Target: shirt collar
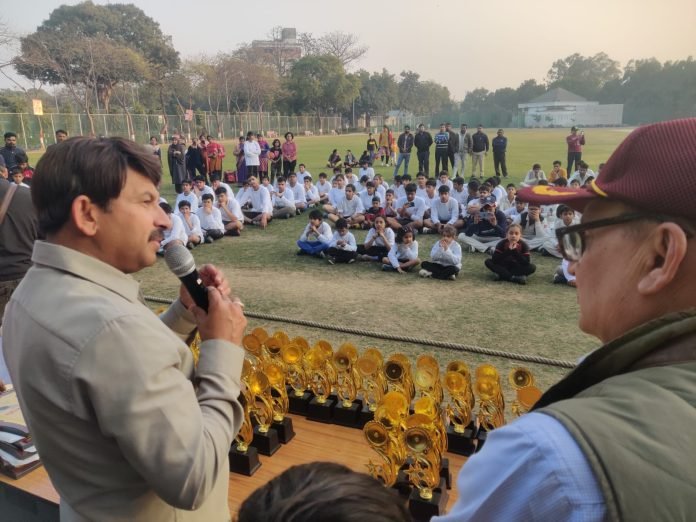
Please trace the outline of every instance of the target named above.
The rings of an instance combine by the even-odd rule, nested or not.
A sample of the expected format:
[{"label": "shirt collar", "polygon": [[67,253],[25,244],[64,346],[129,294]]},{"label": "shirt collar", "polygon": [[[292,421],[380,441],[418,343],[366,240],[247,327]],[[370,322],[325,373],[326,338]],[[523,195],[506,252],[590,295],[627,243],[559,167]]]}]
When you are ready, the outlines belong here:
[{"label": "shirt collar", "polygon": [[67,247],[43,241],[37,240],[34,245],[32,260],[35,264],[49,267],[72,274],[83,279],[90,281],[115,293],[132,302],[140,302],[140,284],[129,275],[124,273],[110,265],[88,255]]}]

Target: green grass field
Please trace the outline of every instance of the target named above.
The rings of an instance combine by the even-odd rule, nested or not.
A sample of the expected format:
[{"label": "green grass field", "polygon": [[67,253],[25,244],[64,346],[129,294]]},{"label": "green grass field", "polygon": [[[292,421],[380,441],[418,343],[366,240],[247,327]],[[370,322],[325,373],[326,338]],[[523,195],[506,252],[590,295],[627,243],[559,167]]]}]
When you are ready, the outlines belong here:
[{"label": "green grass field", "polygon": [[[212,262],[225,269],[234,289],[250,311],[349,326],[388,333],[455,342],[518,353],[536,354],[563,360],[574,360],[597,345],[597,341],[579,331],[577,324],[578,308],[574,289],[551,283],[553,272],[559,263],[557,259],[533,255],[533,262],[539,267],[526,286],[491,281],[483,262],[486,256],[482,254],[464,254],[462,271],[455,282],[420,279],[416,273],[404,275],[381,272],[377,263],[357,263],[345,266],[331,266],[317,259],[295,256],[297,239],[306,223],[306,217],[275,221],[265,230],[247,227],[240,238],[225,238],[215,244],[194,249],[197,264]],[[519,182],[536,161],[548,172],[554,159],[560,159],[565,165],[567,129],[508,129],[508,166],[511,181]],[[444,349],[396,343],[280,323],[249,320],[250,327],[263,326],[271,330],[283,328],[293,335],[303,335],[312,342],[324,338],[335,344],[350,340],[359,347],[376,346],[387,352],[402,351],[413,357],[422,352],[434,352],[443,364],[461,358],[472,367],[486,361],[496,365],[504,376],[519,363],[510,360],[476,356]],[[358,157],[365,147],[366,135],[297,137],[299,159],[315,177],[322,171],[329,153],[335,147],[343,154],[350,148]],[[594,169],[605,160],[630,129],[587,129],[583,158]],[[178,283],[160,259],[154,266],[136,274],[145,294],[174,297]],[[555,367],[525,364],[537,378],[538,385],[545,389],[566,371]],[[418,236],[421,258],[426,259],[436,236]],[[162,194],[171,201],[174,191],[165,165]],[[374,169],[391,182],[393,169],[379,166]],[[229,155],[224,169],[232,169],[232,142],[224,142]],[[493,175],[492,153],[485,162],[485,173]],[[362,241],[367,232],[354,231],[358,242]],[[417,163],[414,153],[410,173],[415,174]],[[431,151],[431,173],[434,169],[434,155]],[[40,154],[31,153],[31,160],[35,162]],[[495,129],[489,129],[489,139],[493,137]]]}]

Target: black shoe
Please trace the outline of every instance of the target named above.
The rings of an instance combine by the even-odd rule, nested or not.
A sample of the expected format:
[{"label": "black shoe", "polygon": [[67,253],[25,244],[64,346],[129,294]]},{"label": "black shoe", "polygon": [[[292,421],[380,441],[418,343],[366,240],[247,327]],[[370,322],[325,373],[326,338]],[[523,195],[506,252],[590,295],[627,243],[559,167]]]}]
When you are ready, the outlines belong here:
[{"label": "black shoe", "polygon": [[299,249],[296,253],[297,256],[301,256],[308,255],[306,254],[308,253],[301,249]]},{"label": "black shoe", "polygon": [[553,278],[553,284],[566,284],[567,282],[566,278],[561,274],[557,273],[556,273]]},{"label": "black shoe", "polygon": [[356,260],[355,258],[351,258],[348,260],[348,264],[351,264],[355,262]]},{"label": "black shoe", "polygon": [[511,276],[510,281],[521,285],[525,285],[527,283],[527,279],[526,276]]},{"label": "black shoe", "polygon": [[213,238],[210,236],[206,236],[205,239],[205,243],[208,244],[212,244],[213,242]]},{"label": "black shoe", "polygon": [[333,256],[329,256],[328,259],[328,263],[332,265],[334,265],[336,261],[336,258]]},{"label": "black shoe", "polygon": [[190,250],[192,250],[194,248],[194,244],[190,241],[188,243],[187,241],[186,247]]}]

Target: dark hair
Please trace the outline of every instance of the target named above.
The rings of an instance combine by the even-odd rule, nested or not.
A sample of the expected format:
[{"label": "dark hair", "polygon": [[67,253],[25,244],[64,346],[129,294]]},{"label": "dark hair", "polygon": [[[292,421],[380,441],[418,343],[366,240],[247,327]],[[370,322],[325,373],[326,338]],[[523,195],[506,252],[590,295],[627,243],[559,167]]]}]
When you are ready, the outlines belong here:
[{"label": "dark hair", "polygon": [[487,179],[486,182],[487,183],[493,187],[493,188],[499,185],[500,181],[501,180],[497,177],[494,176]]},{"label": "dark hair", "polygon": [[[190,208],[191,205],[190,204],[188,200],[187,200],[184,199],[180,201],[178,205],[178,208],[181,209],[185,206],[187,206]],[[160,204],[160,205],[161,206],[163,203]]]},{"label": "dark hair", "polygon": [[323,214],[320,210],[314,209],[308,214],[308,219],[310,220],[317,219],[321,219],[323,218]]},{"label": "dark hair", "polygon": [[428,179],[426,182],[426,187],[429,186],[435,187],[437,186],[437,182],[433,179]]},{"label": "dark hair", "polygon": [[213,201],[214,199],[213,195],[210,194],[210,193],[206,193],[202,195],[201,199],[204,201],[208,200]]},{"label": "dark hair", "polygon": [[[221,181],[221,177],[220,174],[211,174],[210,177],[210,181]],[[198,175],[197,178],[199,177]],[[203,179],[204,181],[204,178]]]},{"label": "dark hair", "polygon": [[281,144],[280,140],[276,138],[277,139],[274,139],[272,143],[272,147],[276,147],[276,144],[277,142],[279,147]]},{"label": "dark hair", "polygon": [[222,186],[220,186],[214,191],[216,195],[224,194],[228,194],[227,193],[226,187]]},{"label": "dark hair", "polygon": [[354,184],[350,183],[348,183],[344,188],[344,190],[348,190],[349,188],[352,192],[356,192],[356,190]]},{"label": "dark hair", "polygon": [[534,165],[533,163],[532,169],[541,169],[541,165],[539,163],[535,163]]},{"label": "dark hair", "polygon": [[16,133],[9,131],[4,134],[4,139],[7,139],[11,137],[17,137]]},{"label": "dark hair", "polygon": [[17,152],[15,155],[15,159],[18,164],[21,163],[27,163],[29,162],[27,154],[24,152]]},{"label": "dark hair", "polygon": [[393,177],[393,181],[396,183],[397,182],[401,182],[402,180],[402,176],[397,174]]},{"label": "dark hair", "polygon": [[280,183],[281,182],[285,183],[286,182],[286,178],[282,176],[279,176],[276,181],[276,183]]},{"label": "dark hair", "polygon": [[403,243],[404,236],[408,234],[409,233],[413,235],[413,231],[410,226],[406,226],[397,230],[395,237],[395,241],[398,245]]},{"label": "dark hair", "polygon": [[307,166],[303,163],[301,163],[298,165],[298,169],[300,167],[305,167]]},{"label": "dark hair", "polygon": [[62,133],[63,134],[68,135],[68,132],[65,130],[63,129],[59,129],[55,131],[55,135]]},{"label": "dark hair", "polygon": [[464,179],[458,176],[454,178],[453,183],[457,185],[463,185],[464,183]]},{"label": "dark hair", "polygon": [[417,177],[426,177],[427,179],[427,176],[425,172],[421,171],[419,171],[416,176]]},{"label": "dark hair", "polygon": [[203,176],[199,175],[198,175],[194,177],[194,181],[198,182],[199,181],[204,181],[205,183],[205,178]]},{"label": "dark hair", "polygon": [[438,174],[438,178],[439,177],[443,175],[447,176],[448,178],[449,174],[447,170],[443,170]]},{"label": "dark hair", "polygon": [[173,210],[172,208],[168,203],[164,202],[160,202],[159,205],[162,210],[167,214],[172,214]]},{"label": "dark hair", "polygon": [[360,179],[360,183],[368,183],[370,179],[367,175],[363,175]]},{"label": "dark hair", "polygon": [[161,182],[161,166],[158,158],[143,146],[122,138],[99,138],[75,137],[49,148],[39,161],[32,179],[32,200],[37,213],[41,230],[46,234],[57,232],[70,218],[72,203],[79,195],[84,195],[101,208],[107,210],[111,201],[118,198],[126,183],[128,168],[146,177],[156,186]]},{"label": "dark hair", "polygon": [[395,192],[392,188],[386,190],[385,195],[388,194],[395,194]]},{"label": "dark hair", "polygon": [[411,520],[404,502],[394,490],[384,487],[375,479],[366,474],[355,472],[340,464],[328,462],[314,462],[291,467],[252,493],[241,505],[238,516],[238,522],[251,522],[261,520],[265,522],[319,522],[323,521],[342,522],[406,522]]},{"label": "dark hair", "polygon": [[478,191],[484,190],[490,192],[491,192],[492,188],[491,185],[485,182],[483,184],[479,185],[478,189],[480,190]]},{"label": "dark hair", "polygon": [[318,176],[320,178],[327,178],[327,174],[324,172],[320,172]]},{"label": "dark hair", "polygon": [[560,187],[566,187],[568,184],[568,180],[562,177],[558,177],[553,183],[553,185]]},{"label": "dark hair", "polygon": [[408,174],[404,174],[402,177],[402,182],[404,182],[404,183],[412,180],[411,176]]},{"label": "dark hair", "polygon": [[562,165],[562,162],[559,160],[554,160],[553,163],[553,165]]},{"label": "dark hair", "polygon": [[549,185],[548,180],[544,179],[540,179],[537,184],[541,186],[544,186]]},{"label": "dark hair", "polygon": [[408,195],[408,193],[416,193],[417,191],[417,187],[414,183],[410,183],[405,187],[405,191]]},{"label": "dark hair", "polygon": [[511,183],[507,184],[506,188],[516,188],[516,185],[514,183]]},{"label": "dark hair", "polygon": [[449,187],[450,186],[442,184],[438,189],[438,191],[440,194],[445,193],[449,193],[450,191]]},{"label": "dark hair", "polygon": [[480,186],[480,183],[476,180],[472,180],[468,182],[467,187],[468,189],[473,190],[478,190]]},{"label": "dark hair", "polygon": [[181,184],[187,184],[192,185],[192,181],[188,178],[186,178],[182,180]]},{"label": "dark hair", "polygon": [[578,167],[579,168],[583,168],[588,169],[589,167],[587,163],[582,160],[581,160],[577,163]]},{"label": "dark hair", "polygon": [[348,223],[346,219],[345,218],[341,218],[337,220],[335,224],[336,229],[347,229],[348,227]]},{"label": "dark hair", "polygon": [[286,132],[284,136],[287,140],[288,136],[290,136],[294,138],[294,134],[293,133],[288,131],[289,132]]},{"label": "dark hair", "polygon": [[[344,173],[346,174],[348,173],[352,173],[352,168],[350,167],[348,167],[344,169]],[[340,167],[338,167],[336,168],[340,169]]]}]

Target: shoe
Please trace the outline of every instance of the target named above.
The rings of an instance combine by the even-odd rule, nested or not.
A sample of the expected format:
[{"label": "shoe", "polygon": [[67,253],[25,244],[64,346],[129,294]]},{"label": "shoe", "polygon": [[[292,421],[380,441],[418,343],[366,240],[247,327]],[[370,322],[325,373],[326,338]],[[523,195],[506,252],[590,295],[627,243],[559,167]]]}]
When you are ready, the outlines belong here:
[{"label": "shoe", "polygon": [[355,263],[356,259],[354,258],[350,258],[347,263],[350,264]]},{"label": "shoe", "polygon": [[456,274],[451,274],[448,278],[448,279],[453,281],[457,279]]},{"label": "shoe", "polygon": [[569,282],[566,279],[562,274],[556,273],[553,278],[553,284],[565,284]]},{"label": "shoe", "polygon": [[297,256],[301,256],[308,255],[306,254],[308,253],[301,249],[299,249],[296,253]]},{"label": "shoe", "polygon": [[526,276],[511,276],[510,281],[513,282],[517,283],[521,285],[525,285],[527,283],[527,279]]},{"label": "shoe", "polygon": [[468,247],[468,252],[471,253],[476,253],[476,251],[475,247],[474,247],[470,245]]},{"label": "shoe", "polygon": [[213,238],[209,236],[206,236],[205,239],[205,243],[208,244],[212,244],[213,242]]},{"label": "shoe", "polygon": [[383,264],[382,267],[382,271],[389,272],[397,270],[391,265],[387,264]]},{"label": "shoe", "polygon": [[429,234],[431,233],[431,229],[427,227],[423,227],[422,232],[424,234]]},{"label": "shoe", "polygon": [[190,240],[186,245],[187,249],[192,250],[194,247],[193,243]]},{"label": "shoe", "polygon": [[419,272],[419,276],[424,278],[428,278],[432,277],[432,272],[429,271],[424,269],[421,269]]},{"label": "shoe", "polygon": [[325,259],[326,257],[326,253],[324,251],[320,251],[318,254],[318,255],[320,258]]},{"label": "shoe", "polygon": [[336,261],[335,257],[331,256],[329,256],[328,259],[327,258],[329,264],[334,265]]}]

